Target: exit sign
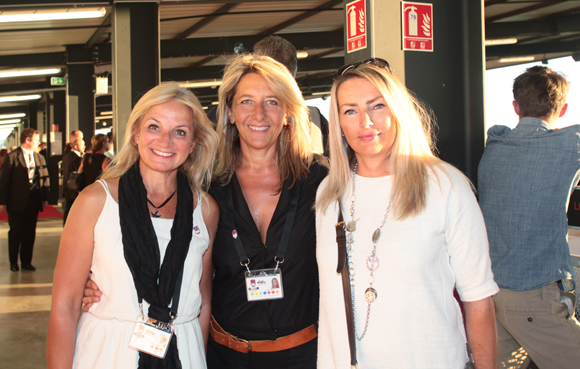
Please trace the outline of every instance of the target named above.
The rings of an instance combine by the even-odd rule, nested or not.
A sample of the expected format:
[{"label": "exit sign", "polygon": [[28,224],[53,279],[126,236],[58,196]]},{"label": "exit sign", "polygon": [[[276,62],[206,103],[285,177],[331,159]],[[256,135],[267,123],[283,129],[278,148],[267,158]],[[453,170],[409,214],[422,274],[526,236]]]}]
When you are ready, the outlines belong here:
[{"label": "exit sign", "polygon": [[63,77],[51,77],[51,85],[54,86],[64,86],[65,84],[65,78]]}]

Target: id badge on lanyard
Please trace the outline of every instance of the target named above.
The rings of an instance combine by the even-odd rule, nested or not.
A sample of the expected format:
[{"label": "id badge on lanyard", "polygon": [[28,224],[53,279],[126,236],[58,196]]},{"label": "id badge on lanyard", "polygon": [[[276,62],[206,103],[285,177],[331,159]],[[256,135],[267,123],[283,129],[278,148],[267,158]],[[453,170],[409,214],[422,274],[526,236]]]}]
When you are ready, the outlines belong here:
[{"label": "id badge on lanyard", "polygon": [[129,343],[129,348],[143,352],[161,359],[165,358],[169,344],[173,336],[173,326],[168,323],[160,322],[154,319],[150,318],[139,317],[138,321],[137,321]]},{"label": "id badge on lanyard", "polygon": [[256,301],[279,299],[284,298],[281,269],[277,268],[265,269],[249,271],[245,271],[245,279],[247,298],[249,302]]}]

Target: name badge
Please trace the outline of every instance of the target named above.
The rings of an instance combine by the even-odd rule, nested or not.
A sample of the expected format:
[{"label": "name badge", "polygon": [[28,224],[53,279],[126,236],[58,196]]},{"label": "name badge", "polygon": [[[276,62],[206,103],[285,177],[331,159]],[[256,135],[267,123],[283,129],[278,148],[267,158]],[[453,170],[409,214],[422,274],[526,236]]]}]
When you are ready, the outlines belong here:
[{"label": "name badge", "polygon": [[264,269],[245,272],[246,289],[248,301],[260,301],[265,300],[280,299],[284,297],[282,280],[281,269]]},{"label": "name badge", "polygon": [[129,343],[130,348],[146,353],[159,358],[164,359],[166,355],[168,346],[173,334],[173,328],[170,324],[158,321],[154,319],[139,317],[138,321],[137,321]]}]

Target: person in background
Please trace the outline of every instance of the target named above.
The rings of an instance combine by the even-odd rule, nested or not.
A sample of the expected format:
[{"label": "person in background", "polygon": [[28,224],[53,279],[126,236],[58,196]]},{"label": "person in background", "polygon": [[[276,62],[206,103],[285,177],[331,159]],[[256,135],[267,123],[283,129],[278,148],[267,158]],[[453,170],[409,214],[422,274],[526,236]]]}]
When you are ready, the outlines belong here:
[{"label": "person in background", "polygon": [[3,160],[3,159],[8,152],[9,151],[5,148],[1,148],[3,149],[0,149],[0,167],[1,165],[1,164]]},{"label": "person in background", "polygon": [[62,164],[63,176],[63,193],[65,201],[63,219],[63,225],[65,224],[70,210],[74,201],[78,195],[78,191],[69,189],[67,185],[70,178],[70,174],[75,171],[78,171],[82,162],[82,158],[85,150],[85,144],[83,139],[74,139],[71,143],[72,150],[63,156]]},{"label": "person in background", "polygon": [[566,100],[570,85],[565,77],[544,66],[533,66],[515,79],[513,84],[514,110],[521,120],[513,130],[497,124],[489,129],[486,149],[478,168],[479,198],[488,233],[493,271],[500,290],[495,297],[499,343],[498,368],[519,368],[515,352],[523,348],[539,368],[571,369],[580,367],[580,324],[574,316],[575,297],[574,270],[568,243],[567,209],[571,193],[580,176],[580,124],[555,130],[557,119],[565,114],[568,106]]},{"label": "person in background", "polygon": [[[76,200],[62,234],[55,272],[47,345],[48,369],[77,368],[132,368],[205,369],[205,350],[211,313],[212,243],[216,232],[219,210],[214,200],[203,191],[209,187],[217,142],[217,136],[197,99],[191,92],[175,83],[164,83],[150,90],[137,102],[129,118],[123,148],[98,182],[84,189]],[[162,355],[161,350],[150,350],[150,345],[139,346],[142,352],[128,346],[138,346],[131,338],[134,331],[154,332],[155,326],[136,323],[151,320],[170,325],[174,331],[163,360],[153,355]],[[81,297],[90,272],[95,281],[106,291],[101,302],[93,305],[88,313],[81,314]],[[158,339],[156,349],[163,347],[163,341]]]},{"label": "person in background", "polygon": [[[464,369],[471,360],[467,343],[471,348],[477,369],[494,369],[497,346],[493,295],[499,290],[493,279],[483,218],[469,182],[461,172],[434,156],[429,115],[390,70],[386,60],[374,58],[345,66],[337,72],[331,94],[330,131],[330,173],[318,189],[316,204],[317,257],[320,279],[320,303],[318,369],[350,368],[351,360],[347,319],[354,319],[354,341],[360,368],[431,368]],[[337,222],[346,234],[345,255],[337,251]],[[454,296],[455,287],[463,303],[465,314],[465,328],[460,307]],[[340,256],[347,278],[337,274]],[[344,297],[353,297],[345,314]]]},{"label": "person in background", "polygon": [[113,159],[114,155],[114,150],[113,131],[111,130],[107,133],[107,137],[109,141],[109,150],[105,151],[104,155],[111,159]]},{"label": "person in background", "polygon": [[39,146],[39,154],[41,154],[45,159],[45,161],[48,157],[47,150],[47,146],[46,142],[41,142]]},{"label": "person in background", "polygon": [[63,155],[65,155],[69,152],[70,152],[72,148],[71,144],[73,140],[78,139],[83,140],[84,136],[83,137],[83,132],[80,130],[75,130],[71,133],[70,138],[70,140],[65,147]]},{"label": "person in background", "polygon": [[103,134],[96,134],[91,140],[91,148],[84,156],[80,167],[78,171],[83,173],[84,177],[84,186],[88,186],[96,181],[111,162],[111,159],[105,156],[104,154],[109,148],[109,141],[107,136]]},{"label": "person in background", "polygon": [[20,138],[21,146],[4,156],[0,170],[0,213],[8,211],[9,230],[8,235],[10,270],[14,272],[19,271],[18,258],[19,254],[22,269],[33,271],[37,269],[31,263],[35,239],[38,214],[48,203],[50,186],[45,158],[37,152],[40,133],[32,128],[22,130]]}]

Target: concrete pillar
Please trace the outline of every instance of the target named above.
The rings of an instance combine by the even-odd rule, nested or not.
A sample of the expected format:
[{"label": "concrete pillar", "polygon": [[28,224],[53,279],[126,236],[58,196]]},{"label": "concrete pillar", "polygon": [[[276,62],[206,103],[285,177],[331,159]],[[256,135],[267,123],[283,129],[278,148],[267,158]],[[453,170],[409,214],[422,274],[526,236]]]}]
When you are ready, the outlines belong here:
[{"label": "concrete pillar", "polygon": [[150,89],[160,83],[159,33],[159,14],[158,5],[153,3],[138,3],[136,4],[115,4],[112,16],[112,56],[113,78],[113,120],[115,149],[116,153],[121,149],[128,119],[132,108],[141,96]]},{"label": "concrete pillar", "polygon": [[428,3],[433,4],[433,17],[432,24],[434,52],[402,50],[401,1],[366,0],[367,14],[367,32],[368,44],[367,48],[348,54],[346,20],[348,9],[347,5],[354,0],[344,0],[345,10],[345,61],[350,63],[373,57],[378,57],[388,60],[394,73],[420,98],[432,108],[438,121],[437,144],[440,157],[459,168],[475,182],[477,173],[477,166],[484,149],[484,79],[485,65],[484,55],[483,0],[432,0]]},{"label": "concrete pillar", "polygon": [[[94,75],[94,65],[92,61],[82,61],[68,62],[67,67],[67,99],[66,104],[68,108],[67,120],[65,128],[65,121],[58,121],[53,124],[59,124],[59,129],[63,134],[63,139],[65,146],[69,139],[71,132],[80,129],[83,133],[86,146],[89,149],[92,136],[95,134],[95,130]],[[90,51],[86,51],[90,56]],[[50,131],[50,126],[47,130]]]}]

